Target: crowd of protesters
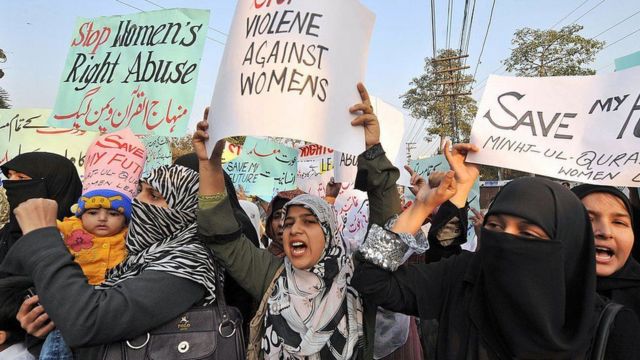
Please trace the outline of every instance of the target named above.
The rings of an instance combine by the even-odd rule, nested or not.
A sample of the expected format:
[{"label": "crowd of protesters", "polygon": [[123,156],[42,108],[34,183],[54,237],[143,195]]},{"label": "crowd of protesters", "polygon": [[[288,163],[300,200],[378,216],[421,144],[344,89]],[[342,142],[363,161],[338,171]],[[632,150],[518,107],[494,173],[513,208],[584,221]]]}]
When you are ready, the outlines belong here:
[{"label": "crowd of protesters", "polygon": [[109,186],[81,181],[73,164],[63,156],[42,152],[24,153],[1,166],[4,177],[0,195],[0,359],[102,359],[109,344],[134,339],[170,321],[196,305],[216,304],[221,288],[228,303],[241,310],[247,358],[286,359],[640,359],[640,267],[634,247],[639,218],[638,189],[629,189],[630,197],[618,188],[584,184],[570,189],[554,181],[535,176],[512,180],[495,196],[485,213],[476,212],[477,246],[474,252],[463,250],[468,227],[469,193],[479,174],[479,166],[465,161],[466,154],[480,150],[473,144],[445,145],[443,152],[452,170],[424,179],[408,168],[416,200],[403,210],[396,186],[401,171],[388,160],[380,143],[380,129],[364,85],[357,85],[362,102],[344,110],[356,115],[351,124],[364,131],[366,151],[359,156],[355,188],[367,193],[369,201],[369,229],[355,252],[346,247],[333,204],[340,186],[330,183],[327,199],[294,190],[277,193],[264,210],[236,194],[237,188],[222,168],[223,139],[207,153],[208,125],[206,113],[193,136],[194,153],[144,174],[136,173],[137,190],[119,191],[117,175]]}]

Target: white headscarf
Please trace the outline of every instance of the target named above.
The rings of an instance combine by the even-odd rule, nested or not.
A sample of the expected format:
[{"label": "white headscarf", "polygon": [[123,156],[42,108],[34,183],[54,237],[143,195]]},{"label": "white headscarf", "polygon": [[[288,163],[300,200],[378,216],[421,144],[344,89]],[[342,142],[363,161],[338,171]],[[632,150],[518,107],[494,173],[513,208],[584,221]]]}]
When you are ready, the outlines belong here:
[{"label": "white headscarf", "polygon": [[269,299],[264,325],[265,333],[262,342],[262,349],[265,359],[350,359],[363,338],[362,317],[362,304],[357,292],[349,285],[354,269],[351,259],[346,253],[344,243],[338,230],[334,211],[325,201],[318,197],[304,194],[296,197],[285,205],[285,212],[292,206],[301,206],[312,212],[317,218],[322,228],[325,238],[325,249],[320,261],[309,270],[297,270],[285,256],[284,269]]}]

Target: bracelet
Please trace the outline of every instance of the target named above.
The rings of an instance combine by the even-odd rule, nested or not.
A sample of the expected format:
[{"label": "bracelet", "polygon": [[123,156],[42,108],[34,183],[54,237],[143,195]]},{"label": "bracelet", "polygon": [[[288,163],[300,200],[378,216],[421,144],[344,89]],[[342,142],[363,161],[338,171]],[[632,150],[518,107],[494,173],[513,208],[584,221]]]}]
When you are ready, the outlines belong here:
[{"label": "bracelet", "polygon": [[384,228],[377,225],[373,224],[368,233],[365,242],[359,249],[360,255],[367,261],[387,270],[394,271],[405,262],[408,257],[415,252],[422,253],[426,251],[429,246],[426,237],[422,234],[415,237],[406,233],[395,233],[390,230],[398,219],[397,215],[388,221]]},{"label": "bracelet", "polygon": [[200,200],[207,201],[216,201],[218,202],[224,199],[227,195],[226,190],[225,192],[215,193],[217,194],[205,195],[198,195],[198,199]]}]

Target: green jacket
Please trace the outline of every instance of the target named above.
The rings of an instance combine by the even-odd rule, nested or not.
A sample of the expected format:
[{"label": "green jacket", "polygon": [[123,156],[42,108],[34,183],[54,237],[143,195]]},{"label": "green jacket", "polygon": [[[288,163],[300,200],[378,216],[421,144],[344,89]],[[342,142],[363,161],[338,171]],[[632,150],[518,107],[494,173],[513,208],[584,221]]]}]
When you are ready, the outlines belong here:
[{"label": "green jacket", "polygon": [[[259,302],[272,281],[277,270],[283,263],[284,259],[276,257],[267,251],[256,247],[246,238],[241,234],[241,226],[235,219],[229,199],[225,197],[222,201],[208,204],[201,201],[198,216],[199,233],[203,240],[213,252],[215,257],[224,265],[228,272],[255,300]],[[360,190],[367,191],[370,203],[370,224],[383,225],[388,218],[399,212],[400,208],[400,202],[396,186],[396,182],[399,176],[399,172],[382,153],[378,152],[376,157],[367,156],[374,151],[368,151],[358,157],[358,173],[355,186]],[[368,305],[364,298],[364,320],[365,346],[364,353],[359,353],[358,359],[373,359],[373,342],[375,326],[376,307]]]}]

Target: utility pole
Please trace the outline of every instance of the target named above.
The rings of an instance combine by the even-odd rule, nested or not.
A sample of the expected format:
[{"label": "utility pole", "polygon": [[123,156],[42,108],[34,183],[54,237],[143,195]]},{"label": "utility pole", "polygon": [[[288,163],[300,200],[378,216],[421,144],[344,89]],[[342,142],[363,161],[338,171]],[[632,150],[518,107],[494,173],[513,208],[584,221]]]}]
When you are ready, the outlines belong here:
[{"label": "utility pole", "polygon": [[464,96],[471,95],[472,92],[464,91],[464,84],[472,81],[471,79],[467,80],[462,79],[462,72],[470,67],[465,65],[461,66],[460,59],[469,57],[466,55],[461,55],[434,59],[432,60],[436,74],[444,74],[445,78],[443,81],[436,83],[436,85],[443,85],[442,93],[435,95],[439,97],[446,97],[449,99],[450,111],[450,121],[454,132],[452,137],[456,143],[460,141],[458,122],[456,114],[456,98],[459,96]]},{"label": "utility pole", "polygon": [[407,160],[407,165],[411,160],[411,150],[415,149],[416,147],[416,143],[414,142],[407,142],[406,144],[407,148],[406,150]]}]

